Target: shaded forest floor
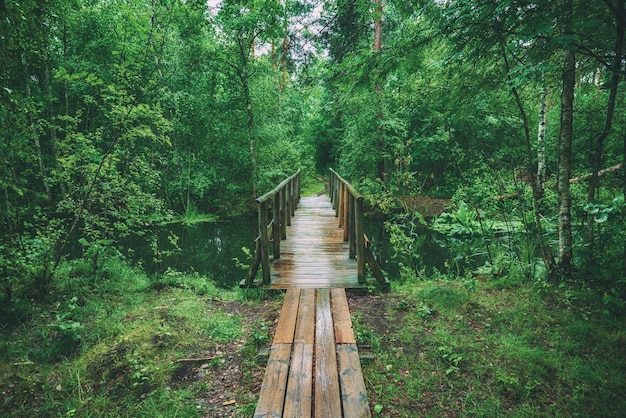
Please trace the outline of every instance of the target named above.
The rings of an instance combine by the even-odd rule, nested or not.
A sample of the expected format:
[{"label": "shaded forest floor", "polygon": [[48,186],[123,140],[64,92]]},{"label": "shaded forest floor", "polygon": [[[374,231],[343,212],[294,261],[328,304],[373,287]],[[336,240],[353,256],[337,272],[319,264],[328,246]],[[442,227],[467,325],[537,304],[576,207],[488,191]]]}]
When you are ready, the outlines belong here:
[{"label": "shaded forest floor", "polygon": [[[19,298],[1,307],[2,331],[0,335],[0,408],[6,416],[252,417],[267,360],[259,351],[270,343],[282,302],[282,293],[217,289],[204,277],[173,272],[154,279],[119,263],[110,262],[94,276],[78,264],[66,266],[67,279],[57,281],[54,296],[63,302],[45,303]],[[608,310],[601,297],[588,290],[557,288],[501,279],[489,283],[463,279],[394,284],[390,294],[348,295],[372,410],[376,416],[395,417],[496,416],[625,416],[626,408],[626,319],[622,312]]]}]

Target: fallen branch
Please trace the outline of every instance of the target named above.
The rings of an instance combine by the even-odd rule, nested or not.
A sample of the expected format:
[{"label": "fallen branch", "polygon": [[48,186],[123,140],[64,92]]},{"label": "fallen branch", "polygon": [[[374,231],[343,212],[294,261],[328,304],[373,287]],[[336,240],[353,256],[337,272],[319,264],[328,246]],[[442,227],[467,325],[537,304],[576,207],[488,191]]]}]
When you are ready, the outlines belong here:
[{"label": "fallen branch", "polygon": [[[608,173],[619,170],[622,166],[622,162],[613,166],[599,171],[598,173],[598,177],[600,177]],[[592,177],[592,173],[582,176],[578,177],[569,179],[570,183],[575,183],[586,180]]]},{"label": "fallen branch", "polygon": [[217,358],[217,356],[212,356],[212,357],[192,358],[184,358],[174,361],[174,363],[193,362],[211,361]]}]

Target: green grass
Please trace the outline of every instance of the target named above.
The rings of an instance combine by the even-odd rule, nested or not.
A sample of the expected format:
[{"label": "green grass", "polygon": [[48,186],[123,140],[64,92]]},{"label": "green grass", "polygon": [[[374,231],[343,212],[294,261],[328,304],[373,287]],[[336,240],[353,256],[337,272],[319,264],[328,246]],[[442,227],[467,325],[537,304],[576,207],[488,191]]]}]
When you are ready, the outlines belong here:
[{"label": "green grass", "polygon": [[236,289],[232,291],[219,290],[207,277],[170,271],[160,276],[150,277],[120,261],[109,259],[98,272],[89,271],[88,265],[80,261],[64,264],[60,270],[49,298],[50,302],[29,300],[19,293],[11,304],[3,304],[0,309],[2,328],[0,340],[0,408],[6,417],[39,416],[123,417],[192,417],[206,415],[201,399],[208,387],[200,379],[187,381],[182,378],[199,365],[176,362],[183,358],[207,357],[207,353],[212,353],[208,370],[217,370],[224,365],[230,347],[242,347],[242,359],[251,367],[245,372],[238,406],[240,410],[254,410],[256,398],[246,394],[254,383],[251,373],[263,367],[255,363],[259,328],[255,322],[263,318],[245,318],[238,314],[239,308],[224,310],[231,304],[253,308],[261,303],[268,304],[268,294]]},{"label": "green grass", "polygon": [[[281,298],[261,289],[219,290],[208,277],[171,271],[152,277],[115,259],[106,261],[96,273],[88,262],[78,260],[61,266],[48,300],[33,301],[27,288],[17,292],[11,304],[0,303],[0,409],[6,417],[39,416],[116,417],[180,417],[214,416],[222,402],[207,403],[207,393],[217,397],[227,389],[222,379],[231,379],[237,406],[228,412],[237,416],[252,416],[256,401],[256,390],[264,368],[257,358],[258,347],[270,342],[273,319],[258,314],[268,306],[276,312]],[[362,308],[352,311],[355,335],[360,345],[367,345],[375,358],[362,364],[373,414],[386,417],[505,417],[618,417],[626,415],[626,355],[626,314],[606,311],[602,295],[564,287],[555,287],[514,278],[506,285],[468,279],[448,280],[441,275],[435,280],[406,280],[404,284],[393,283],[393,291],[376,299],[363,298]],[[201,358],[200,363],[177,360]]]},{"label": "green grass", "polygon": [[320,177],[307,176],[303,176],[301,183],[301,196],[313,196],[324,192],[325,186]]},{"label": "green grass", "polygon": [[554,303],[567,300],[566,289],[538,287],[531,283],[520,283],[516,286],[495,289],[488,283],[479,283],[468,287],[466,280],[453,281],[414,281],[395,287],[384,312],[373,312],[366,307],[353,313],[356,336],[360,343],[370,345],[374,354],[374,360],[363,365],[372,405],[381,411],[379,416],[408,417],[418,416],[429,417],[449,416],[472,417],[527,417],[544,416],[567,417],[619,417],[626,415],[626,401],[622,395],[626,390],[626,355],[626,316],[613,317],[603,313],[600,294],[592,304],[589,297],[583,307],[573,303]]}]

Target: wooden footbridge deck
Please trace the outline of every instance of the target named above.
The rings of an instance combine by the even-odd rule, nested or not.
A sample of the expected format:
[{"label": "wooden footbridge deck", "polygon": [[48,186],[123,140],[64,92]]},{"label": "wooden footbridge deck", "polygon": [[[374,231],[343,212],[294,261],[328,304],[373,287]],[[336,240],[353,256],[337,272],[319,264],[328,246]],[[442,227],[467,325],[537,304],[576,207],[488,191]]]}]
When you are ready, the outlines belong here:
[{"label": "wooden footbridge deck", "polygon": [[277,328],[274,337],[254,417],[294,417],[347,418],[371,416],[356,343],[353,332],[345,289],[366,288],[366,263],[382,286],[389,286],[368,247],[368,241],[363,229],[363,198],[344,180],[331,169],[330,196],[315,196],[300,199],[299,172],[282,183],[271,192],[257,199],[259,206],[259,236],[256,241],[255,257],[247,279],[242,281],[241,286],[252,286],[260,266],[262,273],[261,285],[275,289],[287,289]]}]

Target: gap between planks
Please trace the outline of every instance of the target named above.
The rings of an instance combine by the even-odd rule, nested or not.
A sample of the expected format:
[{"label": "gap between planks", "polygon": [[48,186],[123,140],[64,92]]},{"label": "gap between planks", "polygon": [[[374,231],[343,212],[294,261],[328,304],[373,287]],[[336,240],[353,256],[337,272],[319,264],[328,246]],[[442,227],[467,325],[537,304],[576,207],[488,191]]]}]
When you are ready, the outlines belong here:
[{"label": "gap between planks", "polygon": [[361,367],[344,289],[287,289],[274,339],[254,417],[311,417],[313,413],[316,418],[339,417],[371,417]]}]

